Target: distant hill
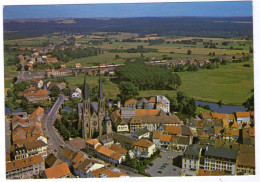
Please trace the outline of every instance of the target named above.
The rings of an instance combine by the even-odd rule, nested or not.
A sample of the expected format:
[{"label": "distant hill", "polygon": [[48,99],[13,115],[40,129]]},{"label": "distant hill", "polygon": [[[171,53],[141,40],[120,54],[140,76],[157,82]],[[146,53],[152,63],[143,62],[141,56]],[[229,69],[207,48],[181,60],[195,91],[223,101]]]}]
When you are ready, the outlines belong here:
[{"label": "distant hill", "polygon": [[253,22],[252,17],[230,17],[226,18],[198,17],[145,17],[141,18],[78,18],[56,19],[26,19],[4,20],[4,38],[9,39],[38,36],[45,34],[64,31],[72,33],[106,32],[125,32],[146,34],[155,33],[162,35],[172,35],[195,36],[220,37],[237,37],[242,36],[252,38],[253,32]]}]

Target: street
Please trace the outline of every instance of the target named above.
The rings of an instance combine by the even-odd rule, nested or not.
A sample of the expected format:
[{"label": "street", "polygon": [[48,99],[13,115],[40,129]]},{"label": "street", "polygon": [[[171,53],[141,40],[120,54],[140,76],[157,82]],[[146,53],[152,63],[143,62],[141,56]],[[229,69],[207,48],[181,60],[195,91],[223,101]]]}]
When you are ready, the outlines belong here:
[{"label": "street", "polygon": [[56,115],[59,109],[63,103],[65,96],[61,95],[59,95],[57,100],[53,106],[50,112],[46,118],[44,118],[44,123],[43,125],[45,129],[44,131],[44,135],[48,137],[48,146],[49,150],[54,150],[54,149],[58,150],[59,146],[64,145],[65,145],[65,143],[59,135],[55,130],[53,125],[56,118]]},{"label": "street", "polygon": [[[182,155],[182,153],[180,153],[173,151],[167,151],[165,152],[161,151],[160,156],[161,154],[161,158],[157,157],[152,163],[153,163],[153,166],[149,166],[149,169],[146,170],[146,173],[149,173],[152,177],[167,176],[180,176],[180,174],[181,168],[177,167],[178,166],[173,166],[172,161],[173,163],[173,158],[177,157],[178,155]],[[161,168],[164,164],[165,168]],[[177,170],[174,170],[175,169]],[[162,172],[159,172],[160,171]]]}]

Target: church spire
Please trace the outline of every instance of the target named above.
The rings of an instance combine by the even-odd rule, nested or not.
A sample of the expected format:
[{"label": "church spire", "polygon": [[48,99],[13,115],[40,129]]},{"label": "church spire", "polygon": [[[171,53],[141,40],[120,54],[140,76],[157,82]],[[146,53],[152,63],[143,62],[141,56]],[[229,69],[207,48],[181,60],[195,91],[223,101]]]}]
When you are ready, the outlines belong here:
[{"label": "church spire", "polygon": [[83,97],[84,99],[88,99],[87,92],[86,78],[86,76],[84,76],[84,84]]},{"label": "church spire", "polygon": [[103,99],[103,92],[101,82],[101,78],[99,73],[99,98],[102,99]]}]

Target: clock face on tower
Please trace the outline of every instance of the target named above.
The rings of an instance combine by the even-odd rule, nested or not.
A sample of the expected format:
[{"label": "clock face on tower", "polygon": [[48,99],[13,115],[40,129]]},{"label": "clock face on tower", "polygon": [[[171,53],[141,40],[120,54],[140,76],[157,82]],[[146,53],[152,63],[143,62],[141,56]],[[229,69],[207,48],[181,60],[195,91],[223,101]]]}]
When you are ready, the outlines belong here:
[{"label": "clock face on tower", "polygon": [[97,124],[97,122],[95,120],[93,123],[93,126],[96,126]]}]

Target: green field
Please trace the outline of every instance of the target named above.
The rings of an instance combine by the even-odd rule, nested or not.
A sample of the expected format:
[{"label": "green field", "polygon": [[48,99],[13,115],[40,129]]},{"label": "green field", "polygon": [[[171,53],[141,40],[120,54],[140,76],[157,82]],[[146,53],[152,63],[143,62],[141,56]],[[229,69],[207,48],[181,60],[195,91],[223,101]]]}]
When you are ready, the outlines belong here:
[{"label": "green field", "polygon": [[[251,58],[250,62],[236,63],[229,64],[220,66],[218,69],[210,70],[205,69],[205,70],[200,69],[199,71],[195,72],[183,72],[179,73],[182,81],[182,85],[179,90],[183,92],[197,100],[212,102],[217,102],[221,100],[223,104],[240,105],[251,95],[250,90],[254,88],[253,71],[253,62]],[[109,76],[102,76],[106,80],[103,84],[103,89],[104,93],[107,97],[112,99],[116,97],[119,92],[119,90],[116,84],[111,82]],[[139,97],[148,97],[156,95],[163,95],[168,94],[174,96],[176,95],[176,91],[172,90],[149,90],[147,91],[140,91]],[[66,79],[69,83],[70,86],[72,86],[83,83],[83,76],[79,77],[66,77]],[[87,82],[91,88],[98,85],[98,76],[87,76]],[[242,65],[246,63],[250,63],[251,67],[245,67]]]},{"label": "green field", "polygon": [[[102,88],[105,96],[110,99],[115,99],[117,95],[119,92],[119,90],[116,84],[112,83],[110,80],[111,77],[107,76],[102,76],[101,78],[103,82],[102,83]],[[68,82],[69,83],[69,87],[72,87],[76,85],[83,84],[84,82],[84,76],[74,77],[70,76],[72,77],[65,77],[65,78]],[[87,84],[90,86],[90,90],[91,89],[96,86],[98,86],[99,82],[99,77],[97,76],[87,76],[86,79]]]},{"label": "green field", "polygon": [[[251,67],[244,67],[245,62],[243,63],[234,63],[226,65],[221,66],[217,69],[211,70],[200,70],[196,72],[183,72],[179,73],[182,83],[180,90],[197,100],[212,102],[217,102],[221,100],[224,104],[236,105],[240,105],[251,96],[250,90],[254,88],[253,69],[253,62],[251,58],[250,62],[245,63],[250,63]],[[151,90],[147,91],[141,91],[139,96],[150,96],[158,94],[164,94],[175,95],[176,93],[175,91],[163,90],[162,91],[158,90]]]},{"label": "green field", "polygon": [[[74,67],[74,63],[81,63],[82,67],[97,65],[101,63],[116,64],[123,64],[127,59],[140,57],[142,53],[112,53],[106,52],[111,49],[123,49],[136,48],[142,44],[145,48],[153,48],[158,49],[158,52],[144,53],[143,56],[150,59],[152,58],[161,60],[165,54],[173,59],[181,59],[207,57],[209,52],[213,52],[218,56],[228,55],[229,56],[243,53],[248,53],[250,47],[252,47],[252,40],[238,40],[218,38],[201,38],[205,41],[211,41],[218,44],[216,49],[204,48],[204,44],[200,42],[196,45],[165,43],[162,44],[149,46],[147,42],[115,42],[116,39],[121,40],[126,38],[137,37],[137,34],[123,33],[116,35],[107,35],[103,33],[95,33],[95,34],[84,36],[80,36],[76,38],[76,42],[81,42],[83,46],[100,48],[105,51],[105,53],[94,56],[78,59],[70,60],[68,63],[60,62],[61,64],[65,64],[69,67]],[[179,73],[182,81],[182,85],[179,90],[183,92],[197,100],[212,102],[217,102],[221,100],[223,104],[229,104],[240,105],[251,95],[250,90],[254,88],[253,81],[253,62],[251,58],[250,63],[252,67],[244,67],[243,64],[247,64],[249,62],[241,63],[234,63],[221,66],[217,69],[211,70],[206,69],[204,70],[200,69],[196,72],[183,72]],[[38,45],[45,41],[50,40],[50,42],[59,42],[63,41],[63,37],[56,36],[48,37],[40,37],[23,39],[11,40],[4,42],[7,44],[23,46]],[[105,81],[103,85],[104,92],[108,98],[115,98],[119,92],[118,86],[109,80],[110,77],[103,77]],[[154,95],[163,95],[168,94],[174,96],[176,95],[176,91],[172,90],[149,90],[147,91],[140,91],[140,97],[148,97]],[[83,77],[66,77],[71,86],[83,83]],[[112,41],[112,44],[103,41],[101,45],[90,45],[85,43],[91,40],[103,40],[107,38]],[[89,76],[87,81],[91,88],[98,85],[98,77],[93,77]],[[168,41],[185,40],[196,38],[199,37],[179,37],[175,39],[167,37],[161,37]],[[5,73],[15,71],[15,66],[4,66]],[[187,55],[187,49],[192,51],[192,55]],[[227,46],[221,44],[225,41],[230,42]],[[11,55],[5,54],[5,62]],[[114,59],[117,54],[120,58],[118,59]],[[15,74],[16,73],[9,74],[8,78]],[[233,50],[237,48],[244,50]],[[234,49],[230,49],[231,45]]]}]

